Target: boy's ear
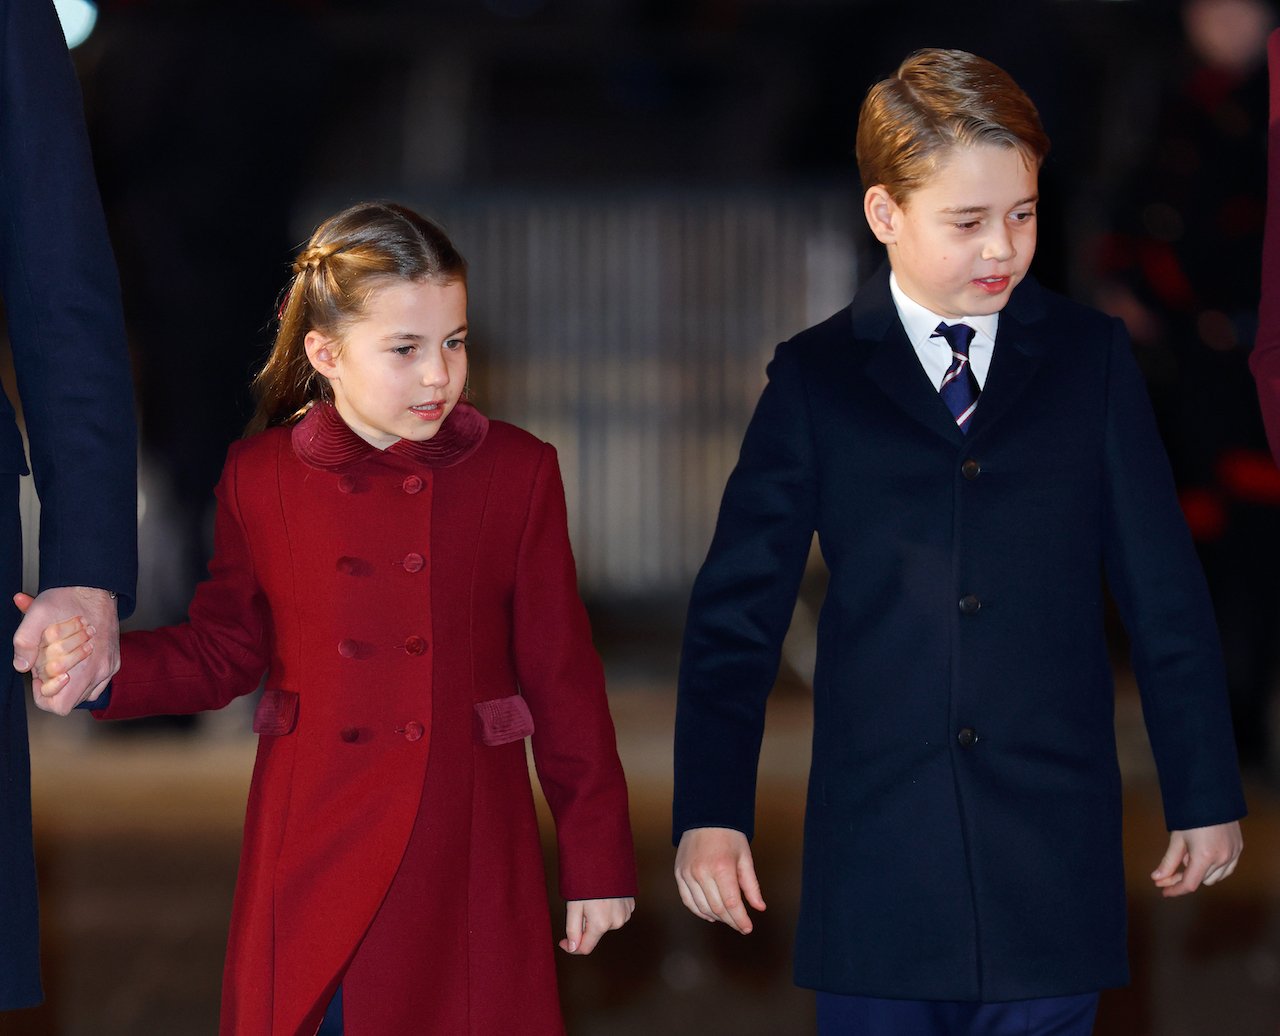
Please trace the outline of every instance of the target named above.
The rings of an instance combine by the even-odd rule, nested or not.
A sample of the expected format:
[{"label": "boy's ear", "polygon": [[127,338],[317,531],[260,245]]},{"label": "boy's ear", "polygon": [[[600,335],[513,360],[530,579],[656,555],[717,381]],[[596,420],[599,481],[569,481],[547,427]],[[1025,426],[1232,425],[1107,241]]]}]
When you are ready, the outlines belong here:
[{"label": "boy's ear", "polygon": [[304,346],[310,363],[317,372],[328,379],[333,380],[336,374],[336,354],[337,350],[335,342],[314,328],[305,335]]},{"label": "boy's ear", "polygon": [[883,185],[875,185],[867,190],[864,197],[864,215],[873,234],[878,240],[886,245],[896,243],[898,232],[898,225],[901,208],[891,196]]}]

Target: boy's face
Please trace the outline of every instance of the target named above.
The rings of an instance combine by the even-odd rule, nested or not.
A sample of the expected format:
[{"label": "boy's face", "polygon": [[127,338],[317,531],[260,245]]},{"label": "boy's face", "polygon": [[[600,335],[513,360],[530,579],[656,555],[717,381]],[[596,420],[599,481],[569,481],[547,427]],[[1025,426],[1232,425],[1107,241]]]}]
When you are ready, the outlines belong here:
[{"label": "boy's face", "polygon": [[1017,149],[983,145],[953,149],[943,160],[936,174],[899,205],[881,185],[868,189],[863,206],[874,235],[887,246],[890,262],[902,291],[911,299],[942,317],[951,318],[992,314],[1002,309],[1027,270],[1035,251],[1038,169],[1028,166]]}]

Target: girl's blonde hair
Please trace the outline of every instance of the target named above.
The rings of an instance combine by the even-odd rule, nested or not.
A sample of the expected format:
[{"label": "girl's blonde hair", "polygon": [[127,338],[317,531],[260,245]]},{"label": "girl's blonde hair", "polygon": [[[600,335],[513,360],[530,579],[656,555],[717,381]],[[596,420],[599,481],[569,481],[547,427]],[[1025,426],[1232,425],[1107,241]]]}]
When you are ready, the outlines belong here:
[{"label": "girl's blonde hair", "polygon": [[980,145],[1017,149],[1029,167],[1039,170],[1051,146],[1033,102],[1008,74],[990,61],[960,50],[924,49],[911,54],[892,76],[873,85],[861,107],[856,142],[857,160],[864,190],[881,184],[899,205],[933,176],[953,148]]},{"label": "girl's blonde hair", "polygon": [[311,329],[340,341],[344,330],[363,315],[372,293],[389,281],[398,279],[444,283],[466,279],[466,263],[439,225],[402,206],[381,201],[357,204],[323,221],[293,261],[293,273],[278,310],[278,326],[271,352],[252,385],[258,406],[245,434],[295,420],[316,400],[330,398],[329,382],[312,367],[303,342]]}]

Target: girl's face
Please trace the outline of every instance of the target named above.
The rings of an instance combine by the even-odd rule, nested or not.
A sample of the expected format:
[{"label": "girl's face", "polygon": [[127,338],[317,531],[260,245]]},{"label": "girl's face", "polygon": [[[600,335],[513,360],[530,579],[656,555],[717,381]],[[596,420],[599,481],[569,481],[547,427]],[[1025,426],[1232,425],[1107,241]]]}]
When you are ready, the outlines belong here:
[{"label": "girl's face", "polygon": [[330,381],[337,410],[349,427],[373,446],[383,450],[401,439],[424,441],[434,436],[463,393],[467,372],[466,342],[466,286],[461,280],[442,283],[397,280],[373,291],[363,316],[345,330],[339,342],[314,329],[307,334],[304,344],[313,367]]}]

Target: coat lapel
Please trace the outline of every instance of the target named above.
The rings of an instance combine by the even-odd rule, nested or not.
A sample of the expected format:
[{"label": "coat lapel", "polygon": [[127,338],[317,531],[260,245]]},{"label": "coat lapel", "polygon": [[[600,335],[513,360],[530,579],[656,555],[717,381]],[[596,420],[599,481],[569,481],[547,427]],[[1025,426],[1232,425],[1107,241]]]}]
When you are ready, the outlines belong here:
[{"label": "coat lapel", "polygon": [[1018,287],[1000,317],[996,345],[984,388],[967,435],[961,432],[936,389],[928,379],[901,324],[889,290],[887,263],[857,294],[851,308],[854,338],[870,343],[871,352],[865,367],[865,376],[911,418],[958,446],[994,424],[1022,394],[1045,359],[1044,329],[1034,326],[1044,318],[1043,289],[1030,276]]},{"label": "coat lapel", "polygon": [[1001,418],[1019,398],[1030,383],[1048,355],[1045,328],[1037,327],[1044,315],[1043,290],[1038,283],[1029,277],[1015,289],[1009,303],[1001,313],[992,360],[978,406],[971,421],[967,437],[970,441],[985,431]]},{"label": "coat lapel", "polygon": [[854,337],[871,344],[871,353],[864,369],[866,377],[906,414],[937,434],[958,445],[965,439],[949,411],[925,373],[898,317],[889,287],[887,263],[856,295],[851,308]]}]

